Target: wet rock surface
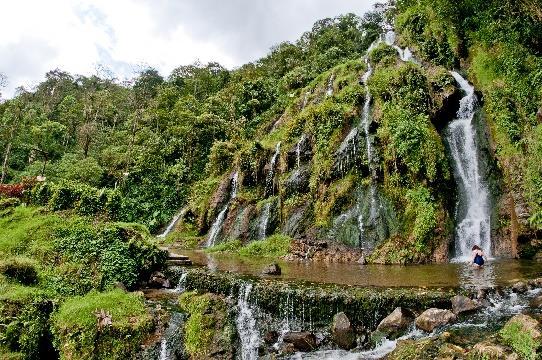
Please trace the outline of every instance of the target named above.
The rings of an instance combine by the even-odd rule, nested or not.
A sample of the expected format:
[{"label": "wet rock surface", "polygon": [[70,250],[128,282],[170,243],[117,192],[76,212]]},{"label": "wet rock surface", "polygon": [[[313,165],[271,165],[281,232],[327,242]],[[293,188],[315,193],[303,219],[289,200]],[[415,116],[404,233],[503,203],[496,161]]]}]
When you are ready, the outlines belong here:
[{"label": "wet rock surface", "polygon": [[334,317],[331,329],[332,338],[335,344],[337,344],[341,349],[349,350],[356,347],[356,335],[350,321],[344,312],[340,312],[334,316]]},{"label": "wet rock surface", "polygon": [[149,279],[148,286],[152,288],[170,288],[171,286],[169,279],[161,272],[156,272],[152,273]]},{"label": "wet rock surface", "polygon": [[286,260],[291,261],[302,260],[306,260],[328,262],[337,262],[342,263],[357,262],[362,256],[362,251],[360,250],[352,249],[340,244],[317,240],[303,239],[291,241],[290,253],[286,256]]},{"label": "wet rock surface", "polygon": [[456,315],[449,310],[440,309],[436,308],[432,308],[425,311],[419,316],[416,318],[415,323],[416,327],[422,330],[427,332],[431,332],[437,328],[444,325],[456,320]]},{"label": "wet rock surface", "polygon": [[313,333],[305,331],[301,331],[299,332],[289,332],[284,335],[283,340],[285,343],[292,344],[295,350],[303,352],[308,352],[316,349],[316,337]]},{"label": "wet rock surface", "polygon": [[398,337],[405,333],[408,329],[415,319],[415,314],[411,310],[401,307],[397,307],[395,310],[380,322],[377,328],[377,331],[381,332],[391,339]]},{"label": "wet rock surface", "polygon": [[522,294],[528,291],[528,287],[527,283],[523,282],[524,281],[519,281],[512,286],[512,291],[516,293]]},{"label": "wet rock surface", "polygon": [[456,295],[451,299],[452,305],[452,310],[454,314],[458,315],[464,313],[468,313],[476,310],[480,307],[479,303],[478,303],[471,299],[465,296],[461,295]]},{"label": "wet rock surface", "polygon": [[275,276],[281,275],[281,270],[280,266],[276,263],[272,263],[268,265],[262,270],[262,274],[266,275],[270,275]]}]

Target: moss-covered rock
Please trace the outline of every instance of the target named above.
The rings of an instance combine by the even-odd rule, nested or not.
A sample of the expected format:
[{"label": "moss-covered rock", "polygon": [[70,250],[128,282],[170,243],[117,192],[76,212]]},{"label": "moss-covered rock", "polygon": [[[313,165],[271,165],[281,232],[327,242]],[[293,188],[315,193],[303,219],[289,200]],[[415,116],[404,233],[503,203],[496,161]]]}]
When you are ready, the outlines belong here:
[{"label": "moss-covered rock", "polygon": [[54,345],[59,352],[61,360],[78,359],[124,359],[134,357],[146,337],[150,335],[153,327],[152,318],[145,308],[143,300],[140,296],[119,290],[114,290],[106,293],[93,292],[81,297],[75,297],[64,302],[53,316],[51,328],[54,336]]},{"label": "moss-covered rock", "polygon": [[180,305],[183,310],[188,313],[189,317],[184,326],[185,338],[184,347],[192,359],[206,359],[210,358],[219,359],[233,359],[236,352],[235,346],[236,334],[235,325],[233,321],[232,315],[224,299],[219,295],[208,293],[201,295],[191,292],[182,294],[179,300]]}]

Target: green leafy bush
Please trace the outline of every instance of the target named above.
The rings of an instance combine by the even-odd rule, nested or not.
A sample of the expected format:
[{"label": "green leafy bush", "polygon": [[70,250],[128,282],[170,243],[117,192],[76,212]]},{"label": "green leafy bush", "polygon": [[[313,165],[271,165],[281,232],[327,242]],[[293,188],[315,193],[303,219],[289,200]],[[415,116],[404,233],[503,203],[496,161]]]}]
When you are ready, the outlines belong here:
[{"label": "green leafy bush", "polygon": [[522,328],[521,324],[512,322],[508,324],[499,332],[499,336],[500,336],[504,344],[510,346],[520,355],[521,359],[528,360],[534,360],[537,358],[536,351],[540,344],[532,337],[530,333]]},{"label": "green leafy bush", "polygon": [[269,237],[264,240],[254,241],[238,250],[241,256],[260,257],[277,258],[285,255],[288,253],[290,246],[291,238],[285,235],[281,235],[277,234]]}]

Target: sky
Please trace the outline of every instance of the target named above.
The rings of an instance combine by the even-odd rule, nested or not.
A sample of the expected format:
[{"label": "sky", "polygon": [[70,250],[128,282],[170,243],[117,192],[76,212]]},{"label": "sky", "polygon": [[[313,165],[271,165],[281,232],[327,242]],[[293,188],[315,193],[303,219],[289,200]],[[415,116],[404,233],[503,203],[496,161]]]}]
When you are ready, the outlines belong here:
[{"label": "sky", "polygon": [[120,0],[8,0],[3,3],[0,18],[0,73],[7,75],[8,85],[1,91],[4,98],[13,96],[16,87],[23,86],[30,89],[42,80],[47,71],[58,68],[78,75],[104,74],[99,69],[108,69],[119,78],[130,78],[139,70],[146,66],[157,68],[165,77],[177,66],[190,64],[197,60],[204,63],[214,60],[231,69],[266,55],[271,46],[283,41],[294,41],[317,20],[351,12],[361,15],[369,10],[376,1],[371,0]]}]

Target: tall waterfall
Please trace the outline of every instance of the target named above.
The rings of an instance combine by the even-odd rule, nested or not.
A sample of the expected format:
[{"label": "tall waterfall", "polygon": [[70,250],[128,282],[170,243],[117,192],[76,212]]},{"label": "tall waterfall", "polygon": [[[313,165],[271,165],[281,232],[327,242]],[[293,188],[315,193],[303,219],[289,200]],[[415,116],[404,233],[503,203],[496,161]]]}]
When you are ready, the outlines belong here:
[{"label": "tall waterfall", "polygon": [[179,212],[179,213],[175,215],[164,231],[164,232],[158,235],[157,237],[160,238],[164,238],[168,236],[174,228],[178,221],[182,218],[186,211],[186,209],[184,209]]},{"label": "tall waterfall", "polygon": [[278,159],[278,157],[280,153],[280,147],[281,143],[279,142],[278,142],[275,149],[275,153],[273,155],[271,160],[270,165],[269,171],[266,178],[265,190],[265,194],[268,195],[272,195],[274,190],[274,179],[276,163]]},{"label": "tall waterfall", "polygon": [[250,283],[243,283],[239,290],[237,306],[238,314],[236,320],[237,328],[241,342],[241,360],[253,360],[258,359],[258,349],[260,342],[260,335],[257,329],[254,311],[249,301],[253,285]]},{"label": "tall waterfall", "polygon": [[456,258],[463,259],[469,256],[473,245],[481,246],[486,255],[490,255],[491,246],[490,233],[490,219],[488,199],[488,191],[480,175],[479,154],[476,141],[476,132],[472,122],[476,111],[476,97],[473,86],[457,72],[450,72],[466,95],[460,101],[460,107],[457,113],[457,118],[450,123],[445,133],[453,161],[454,174],[458,187],[459,198],[457,206],[456,217],[457,224],[455,238]]},{"label": "tall waterfall", "polygon": [[236,198],[237,194],[238,182],[238,172],[235,172],[232,178],[231,183],[231,187],[230,198],[228,202],[224,206],[218,215],[213,224],[211,228],[207,242],[207,247],[214,246],[222,228],[225,219],[230,205],[231,201]]}]

